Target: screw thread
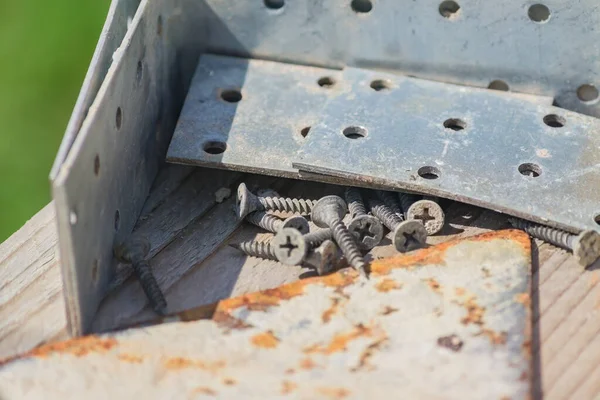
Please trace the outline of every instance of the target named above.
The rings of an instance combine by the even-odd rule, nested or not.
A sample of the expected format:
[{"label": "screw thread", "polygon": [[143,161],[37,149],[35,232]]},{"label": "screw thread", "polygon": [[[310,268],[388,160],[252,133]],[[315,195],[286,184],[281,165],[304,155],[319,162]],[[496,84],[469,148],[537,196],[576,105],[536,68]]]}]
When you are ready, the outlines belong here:
[{"label": "screw thread", "polygon": [[270,232],[276,233],[280,230],[283,224],[283,221],[275,216],[268,213],[264,211],[256,211],[251,213],[246,216],[246,220],[252,224]]},{"label": "screw thread", "polygon": [[277,261],[278,261],[270,242],[247,241],[234,244],[230,244],[230,246],[250,256],[255,257]]},{"label": "screw thread", "polygon": [[573,240],[575,236],[567,232],[542,225],[536,224],[523,220],[514,218],[510,218],[509,221],[515,228],[523,230],[531,236],[567,250],[572,250]]},{"label": "screw thread", "polygon": [[332,238],[332,229],[322,229],[317,231],[306,234],[304,238],[310,249],[315,248],[319,246],[324,242]]},{"label": "screw thread", "polygon": [[340,219],[333,219],[329,225],[331,229],[332,235],[336,243],[337,243],[349,264],[355,269],[364,274],[366,269],[366,263],[358,248],[353,236],[348,231],[346,227]]},{"label": "screw thread", "polygon": [[398,200],[397,196],[390,192],[384,191],[377,191],[377,194],[386,206],[395,214],[403,218],[403,213]]},{"label": "screw thread", "polygon": [[158,314],[163,315],[166,313],[167,303],[165,298],[151,270],[149,263],[145,260],[140,260],[132,263],[132,267],[140,283],[142,288],[154,310]]},{"label": "screw thread", "polygon": [[277,197],[258,197],[258,199],[265,210],[279,211],[302,214],[309,214],[316,203],[316,201],[312,200],[289,198]]},{"label": "screw thread", "polygon": [[350,214],[352,218],[362,215],[366,215],[366,209],[361,195],[359,189],[352,187],[347,187],[345,190],[345,198],[348,208]]},{"label": "screw thread", "polygon": [[399,198],[401,208],[405,216],[412,204],[413,204],[420,199],[417,195],[399,192],[398,193],[398,200]]},{"label": "screw thread", "polygon": [[371,198],[369,201],[369,205],[371,209],[372,214],[380,220],[389,230],[393,231],[403,220],[381,201],[377,199]]}]

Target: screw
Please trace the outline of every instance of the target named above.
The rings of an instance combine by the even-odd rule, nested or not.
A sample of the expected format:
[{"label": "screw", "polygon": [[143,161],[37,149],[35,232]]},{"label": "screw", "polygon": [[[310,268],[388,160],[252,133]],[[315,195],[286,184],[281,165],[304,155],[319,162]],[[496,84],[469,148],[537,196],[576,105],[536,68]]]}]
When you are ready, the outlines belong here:
[{"label": "screw", "polygon": [[576,258],[579,264],[586,267],[594,263],[600,256],[600,233],[593,230],[588,230],[582,231],[578,236],[561,230],[515,218],[509,218],[509,221],[515,228],[523,230],[531,236],[538,239],[545,241],[554,245],[571,251]]},{"label": "screw", "polygon": [[324,242],[307,256],[305,263],[317,271],[318,275],[322,276],[333,272],[336,268],[338,260],[338,248],[332,240],[325,240]]},{"label": "screw", "polygon": [[304,238],[310,248],[316,248],[325,241],[333,238],[331,229],[327,228],[328,229],[321,229],[304,235]]},{"label": "screw", "polygon": [[400,205],[398,201],[398,197],[392,193],[387,191],[378,190],[376,192],[378,196],[383,202],[393,213],[397,215],[402,219],[404,219],[403,210]]},{"label": "screw", "polygon": [[250,192],[244,183],[241,183],[238,188],[237,195],[237,212],[239,218],[243,218],[251,212],[259,210],[276,211],[280,211],[303,214],[309,214],[316,202],[312,200],[290,198],[278,197],[263,197],[257,196]]},{"label": "screw", "polygon": [[299,231],[300,233],[305,234],[309,232],[309,225],[307,220],[301,216],[292,216],[284,220],[281,219],[264,211],[254,211],[246,216],[246,220],[251,223],[268,231],[275,233],[279,232],[282,228],[293,228]]},{"label": "screw", "polygon": [[367,214],[360,192],[357,188],[349,187],[345,189],[345,197],[348,207],[352,219],[348,225],[348,230],[354,237],[358,245],[361,250],[371,250],[380,243],[383,237],[383,227],[380,221],[376,218]]},{"label": "screw", "polygon": [[392,241],[396,249],[400,252],[407,252],[426,246],[426,241],[427,233],[423,225],[416,221],[404,221],[399,217],[380,200],[373,198],[369,198],[369,205],[373,214],[387,227],[393,232]]},{"label": "screw", "polygon": [[152,272],[146,257],[150,250],[150,244],[146,238],[138,236],[132,236],[127,240],[118,244],[114,249],[114,253],[117,259],[122,262],[131,264],[134,271],[140,283],[142,288],[155,312],[160,315],[166,315],[167,303],[163,294]]},{"label": "screw", "polygon": [[290,228],[284,228],[278,232],[270,244],[275,255],[280,262],[287,265],[300,265],[306,258],[308,247],[304,237],[298,230]]},{"label": "screw", "polygon": [[428,235],[433,235],[441,231],[445,223],[445,215],[442,209],[437,202],[432,199],[423,199],[419,200],[419,197],[415,195],[406,193],[398,193],[398,195],[404,215],[406,220],[419,220],[424,226]]},{"label": "screw", "polygon": [[365,270],[367,265],[361,254],[353,237],[348,231],[342,220],[347,211],[347,206],[343,199],[338,196],[331,195],[321,198],[314,206],[311,213],[311,219],[317,226],[322,228],[327,227],[331,228],[333,238],[337,243],[341,249],[349,264],[358,271],[361,275],[366,277],[366,272]]},{"label": "screw", "polygon": [[270,242],[246,241],[245,242],[233,243],[228,245],[250,256],[255,257],[277,261],[278,261],[272,246]]}]

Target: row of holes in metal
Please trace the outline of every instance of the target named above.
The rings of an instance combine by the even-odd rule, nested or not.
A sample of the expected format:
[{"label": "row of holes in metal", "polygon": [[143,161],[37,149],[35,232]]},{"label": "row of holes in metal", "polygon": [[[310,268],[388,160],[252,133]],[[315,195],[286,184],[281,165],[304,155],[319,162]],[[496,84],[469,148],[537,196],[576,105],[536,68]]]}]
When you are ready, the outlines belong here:
[{"label": "row of holes in metal", "polygon": [[[124,112],[120,106],[116,108],[115,117],[115,130],[120,131],[124,117]],[[97,283],[99,276],[99,264],[98,259],[95,259],[92,266],[92,280],[95,285]],[[101,163],[99,154],[96,154],[93,161],[93,172],[96,177],[100,176]],[[142,61],[140,60],[137,65],[136,74],[136,85],[139,85],[143,76],[144,66]],[[76,225],[78,221],[77,209],[73,208],[70,212],[69,217],[69,221],[71,225]],[[114,226],[115,232],[118,232],[120,225],[120,213],[119,209],[116,209],[114,215]],[[161,36],[163,31],[163,23],[162,16],[159,15],[157,19],[156,32],[157,36]]]}]

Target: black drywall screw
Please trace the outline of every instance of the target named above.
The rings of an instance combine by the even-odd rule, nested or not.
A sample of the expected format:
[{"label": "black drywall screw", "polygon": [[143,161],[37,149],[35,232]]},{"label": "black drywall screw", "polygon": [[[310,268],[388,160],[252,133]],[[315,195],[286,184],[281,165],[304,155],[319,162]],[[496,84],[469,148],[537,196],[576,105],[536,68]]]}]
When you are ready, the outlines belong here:
[{"label": "black drywall screw", "polygon": [[246,241],[238,243],[232,243],[228,245],[250,256],[255,257],[271,260],[278,261],[272,246],[269,241],[264,242],[254,241]]},{"label": "black drywall screw", "polygon": [[276,233],[285,228],[292,228],[297,229],[300,233],[305,234],[309,232],[309,225],[307,220],[301,216],[292,216],[284,220],[277,217],[275,215],[269,214],[265,211],[253,211],[245,217],[247,221],[270,232]]},{"label": "black drywall screw", "polygon": [[312,200],[290,198],[278,197],[263,197],[257,196],[248,190],[245,183],[241,183],[238,188],[237,195],[237,212],[239,218],[243,218],[251,212],[259,210],[274,211],[281,211],[302,214],[310,214],[311,211],[316,201]]},{"label": "black drywall screw", "polygon": [[321,229],[304,235],[304,238],[310,248],[316,248],[324,242],[333,238],[331,228],[327,228],[325,229]]},{"label": "black drywall screw", "polygon": [[331,228],[333,238],[340,248],[350,265],[359,272],[362,276],[366,277],[366,270],[367,264],[362,256],[353,236],[349,232],[342,221],[347,211],[347,206],[343,199],[338,196],[331,195],[321,198],[314,206],[311,213],[311,220],[319,227],[323,228],[327,227]]},{"label": "black drywall screw", "polygon": [[278,232],[271,242],[271,248],[278,260],[282,263],[288,265],[300,265],[305,259],[308,252],[309,248],[303,235],[298,230],[291,228],[284,228]]},{"label": "black drywall screw", "polygon": [[600,256],[600,233],[593,230],[588,230],[582,231],[578,236],[561,230],[515,218],[509,218],[509,222],[517,229],[523,230],[531,236],[567,250],[570,250],[576,258],[579,264],[586,267],[594,263]]},{"label": "black drywall screw", "polygon": [[309,266],[315,269],[320,276],[325,275],[334,271],[338,263],[338,247],[332,240],[325,240],[321,245],[309,253],[305,261],[305,265]]},{"label": "black drywall screw", "polygon": [[345,198],[348,205],[348,209],[352,218],[348,226],[348,230],[354,237],[358,245],[361,250],[371,250],[381,242],[384,231],[381,222],[376,218],[367,214],[359,189],[352,187],[347,187],[345,191]]},{"label": "black drywall screw", "polygon": [[368,203],[374,216],[375,216],[387,227],[392,231],[393,236],[392,241],[396,249],[400,252],[406,252],[425,247],[427,234],[425,228],[420,222],[414,221],[404,221],[380,200],[375,198],[369,198]]},{"label": "black drywall screw", "polygon": [[150,244],[147,239],[139,236],[133,236],[114,247],[114,253],[117,259],[122,262],[131,264],[134,271],[140,283],[142,288],[155,312],[160,315],[166,315],[167,303],[163,294],[151,270],[149,262],[145,259],[150,250]]},{"label": "black drywall screw", "polygon": [[380,190],[376,191],[377,195],[383,202],[394,214],[398,215],[401,219],[405,219],[403,215],[403,209],[399,203],[399,200],[397,196],[391,192]]},{"label": "black drywall screw", "polygon": [[414,194],[399,192],[397,193],[401,208],[405,218],[406,220],[406,214],[411,205],[418,201],[419,200],[419,196]]}]

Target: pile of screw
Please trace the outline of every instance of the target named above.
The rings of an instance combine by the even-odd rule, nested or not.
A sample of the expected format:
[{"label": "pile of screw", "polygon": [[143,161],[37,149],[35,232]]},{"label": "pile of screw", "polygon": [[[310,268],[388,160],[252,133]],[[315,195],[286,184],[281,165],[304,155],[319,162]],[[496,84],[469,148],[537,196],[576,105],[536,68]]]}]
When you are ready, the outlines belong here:
[{"label": "pile of screw", "polygon": [[[439,232],[444,224],[444,211],[434,200],[422,199],[417,195],[379,191],[361,192],[358,188],[348,187],[345,191],[345,200],[338,196],[332,195],[326,196],[318,200],[311,200],[281,197],[274,192],[256,196],[243,183],[237,188],[237,216],[276,235],[267,242],[250,241],[230,245],[250,256],[279,261],[287,265],[303,265],[314,268],[320,276],[329,273],[339,265],[338,246],[347,263],[359,272],[362,276],[367,276],[367,264],[362,253],[369,251],[379,244],[384,234],[384,225],[392,232],[392,243],[399,252],[408,252],[425,246],[427,236]],[[297,214],[286,219],[282,219],[270,213],[275,211]],[[313,223],[321,229],[314,232],[309,232],[308,214]],[[351,218],[346,225],[343,221],[348,212]]]}]

